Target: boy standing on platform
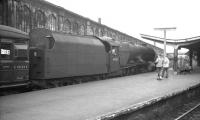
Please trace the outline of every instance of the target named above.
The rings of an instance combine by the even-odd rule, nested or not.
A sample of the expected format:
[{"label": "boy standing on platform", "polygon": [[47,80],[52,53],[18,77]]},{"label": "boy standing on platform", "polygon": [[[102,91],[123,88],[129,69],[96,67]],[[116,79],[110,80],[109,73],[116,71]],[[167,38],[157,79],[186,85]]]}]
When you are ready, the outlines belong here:
[{"label": "boy standing on platform", "polygon": [[[163,66],[162,77],[168,78],[168,73],[169,63],[169,59],[165,56],[163,60]],[[165,76],[164,77],[164,75],[165,75]]]},{"label": "boy standing on platform", "polygon": [[161,80],[162,78],[161,74],[162,74],[163,60],[162,55],[160,54],[158,54],[158,56],[155,62],[158,76],[157,80]]}]

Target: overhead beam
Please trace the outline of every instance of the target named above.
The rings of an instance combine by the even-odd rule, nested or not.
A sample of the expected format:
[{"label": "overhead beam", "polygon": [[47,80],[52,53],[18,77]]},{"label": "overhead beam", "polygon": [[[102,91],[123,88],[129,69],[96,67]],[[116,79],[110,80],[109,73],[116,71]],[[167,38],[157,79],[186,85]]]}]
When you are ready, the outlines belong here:
[{"label": "overhead beam", "polygon": [[166,27],[164,28],[154,28],[154,30],[159,30],[164,32],[164,56],[166,56],[166,42],[167,44],[166,39],[166,32],[170,30],[175,30],[177,28],[175,27]]}]

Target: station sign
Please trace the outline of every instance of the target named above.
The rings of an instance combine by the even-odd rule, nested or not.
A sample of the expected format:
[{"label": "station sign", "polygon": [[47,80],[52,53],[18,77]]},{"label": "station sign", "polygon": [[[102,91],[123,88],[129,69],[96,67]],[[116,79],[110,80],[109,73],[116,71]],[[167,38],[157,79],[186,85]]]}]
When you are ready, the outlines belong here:
[{"label": "station sign", "polygon": [[1,54],[4,55],[10,55],[10,50],[5,49],[1,49]]}]

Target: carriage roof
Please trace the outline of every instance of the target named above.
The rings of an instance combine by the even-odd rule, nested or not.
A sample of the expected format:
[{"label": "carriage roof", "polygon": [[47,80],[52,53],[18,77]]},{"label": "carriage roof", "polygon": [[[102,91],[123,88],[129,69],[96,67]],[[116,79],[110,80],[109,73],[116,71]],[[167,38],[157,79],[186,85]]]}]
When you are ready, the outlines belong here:
[{"label": "carriage roof", "polygon": [[25,39],[29,39],[29,35],[26,33],[18,29],[11,27],[3,25],[0,25],[0,37],[11,38],[18,38]]}]

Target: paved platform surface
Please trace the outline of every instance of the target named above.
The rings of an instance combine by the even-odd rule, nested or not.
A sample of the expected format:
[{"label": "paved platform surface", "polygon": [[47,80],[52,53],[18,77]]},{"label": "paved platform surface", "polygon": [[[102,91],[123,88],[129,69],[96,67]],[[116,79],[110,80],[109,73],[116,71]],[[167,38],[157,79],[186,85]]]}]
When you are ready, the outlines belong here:
[{"label": "paved platform surface", "polygon": [[117,78],[112,79],[81,84],[51,89],[32,92],[19,94],[0,97],[0,120],[84,120],[88,119],[90,120],[95,119],[99,116],[109,114],[136,104],[146,101],[150,100],[156,97],[160,97],[184,90],[200,83],[200,73],[195,72],[191,74],[183,75],[174,75],[171,73],[169,79],[164,79],[160,81],[156,80],[156,72],[147,73],[136,75]]}]

